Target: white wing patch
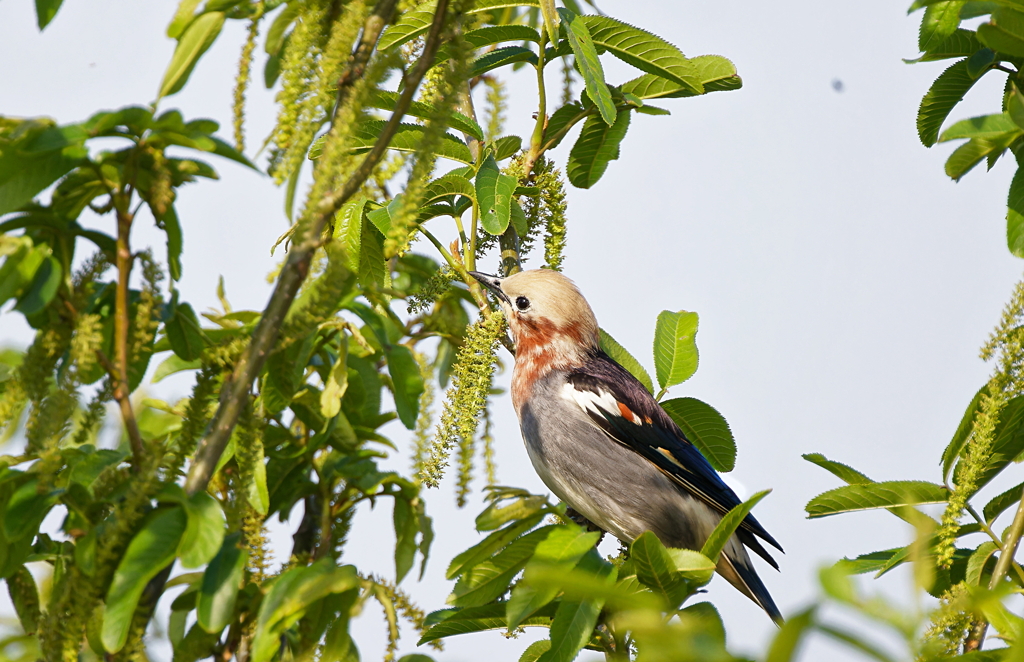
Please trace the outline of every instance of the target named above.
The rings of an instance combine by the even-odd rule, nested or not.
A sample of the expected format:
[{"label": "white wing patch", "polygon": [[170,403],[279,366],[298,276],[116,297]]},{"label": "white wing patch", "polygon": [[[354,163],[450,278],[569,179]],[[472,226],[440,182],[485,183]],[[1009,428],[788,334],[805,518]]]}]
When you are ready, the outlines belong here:
[{"label": "white wing patch", "polygon": [[628,407],[617,401],[612,392],[602,389],[598,392],[577,389],[572,383],[568,382],[562,388],[562,396],[567,400],[574,403],[586,412],[596,414],[608,414],[624,418],[637,425],[641,425],[642,421],[638,415],[631,411]]}]

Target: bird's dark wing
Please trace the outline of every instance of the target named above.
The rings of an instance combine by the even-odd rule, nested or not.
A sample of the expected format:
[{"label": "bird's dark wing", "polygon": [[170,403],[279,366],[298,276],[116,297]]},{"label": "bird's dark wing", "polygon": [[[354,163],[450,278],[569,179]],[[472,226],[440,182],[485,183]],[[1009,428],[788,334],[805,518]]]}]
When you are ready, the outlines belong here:
[{"label": "bird's dark wing", "polygon": [[[568,373],[566,397],[575,401],[598,427],[619,443],[645,457],[689,492],[723,515],[742,501],[724,482],[702,454],[685,436],[678,426],[637,379],[603,352],[598,352],[582,366]],[[777,567],[774,561],[752,536],[743,536],[744,531],[756,535],[781,551],[782,547],[751,515],[747,515],[738,532],[742,538],[748,538],[755,543],[744,542],[753,550]]]}]

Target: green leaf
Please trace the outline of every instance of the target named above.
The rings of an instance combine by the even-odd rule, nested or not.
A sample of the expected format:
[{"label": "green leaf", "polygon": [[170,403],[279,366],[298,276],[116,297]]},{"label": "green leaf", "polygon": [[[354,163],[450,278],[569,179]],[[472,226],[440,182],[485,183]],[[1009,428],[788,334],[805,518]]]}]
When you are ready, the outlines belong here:
[{"label": "green leaf", "polygon": [[159,365],[158,365],[153,375],[151,382],[157,383],[169,375],[188,370],[198,369],[202,367],[202,362],[198,359],[191,361],[185,361],[175,354],[172,354]]},{"label": "green leaf", "polygon": [[519,662],[537,662],[550,648],[552,643],[550,639],[543,639],[534,642],[527,647],[519,659]]},{"label": "green leaf", "polygon": [[704,90],[697,70],[692,61],[687,59],[679,49],[663,39],[641,29],[606,16],[586,16],[580,17],[587,27],[595,43],[621,60],[643,71],[680,84],[693,94],[702,94]]},{"label": "green leaf", "polygon": [[490,531],[500,527],[509,521],[531,517],[538,512],[548,510],[547,497],[534,495],[528,495],[517,499],[503,506],[498,502],[492,504],[481,513],[475,520],[477,531]]},{"label": "green leaf", "polygon": [[704,544],[701,551],[704,556],[716,563],[725,545],[756,504],[772,491],[768,489],[757,493],[742,503],[734,507],[721,519]]},{"label": "green leaf", "polygon": [[980,42],[997,52],[1014,57],[1024,57],[1024,14],[1007,7],[998,7],[992,13],[990,22],[978,26],[977,35]]},{"label": "green leaf", "polygon": [[324,558],[307,567],[292,567],[279,577],[261,603],[257,619],[256,632],[252,645],[251,662],[268,662],[280,648],[282,635],[301,618],[320,600],[329,595],[343,592],[362,585],[353,565],[335,567],[332,559]]},{"label": "green leaf", "polygon": [[419,526],[416,514],[409,500],[400,496],[396,496],[394,504],[393,521],[396,539],[395,549],[396,583],[400,583],[412,567],[414,563],[415,553],[417,549],[416,536],[419,531]]},{"label": "green leaf", "polygon": [[509,590],[510,583],[525,566],[531,557],[537,545],[551,533],[550,529],[544,528],[531,532],[516,540],[488,561],[478,564],[461,576],[448,600],[449,604],[460,607],[470,607],[483,605],[499,597]]},{"label": "green leaf", "polygon": [[992,498],[986,505],[983,510],[983,515],[986,521],[991,523],[1001,514],[1007,509],[1020,503],[1024,494],[1024,483],[1021,483]]},{"label": "green leaf", "polygon": [[[478,140],[484,140],[483,130],[475,120],[457,111],[451,111],[447,119],[449,127],[470,135]],[[365,106],[375,108],[393,111],[400,95],[395,92],[386,91],[377,89],[373,91],[372,95]],[[425,119],[429,119],[438,114],[438,109],[431,104],[413,101],[405,115]]]},{"label": "green leaf", "polygon": [[338,355],[330,370],[323,390],[320,395],[320,402],[321,414],[326,420],[334,417],[340,412],[342,399],[348,387],[348,368],[347,363],[348,337],[343,332],[338,347]]},{"label": "green leaf", "polygon": [[1007,243],[1009,251],[1015,256],[1024,258],[1024,168],[1018,167],[1011,182],[1008,195],[1007,228]]},{"label": "green leaf", "polygon": [[[427,615],[426,623],[429,628],[416,644],[420,645],[447,637],[463,634],[506,628],[505,612],[506,606],[503,601],[476,607],[444,610]],[[521,623],[519,627],[540,626],[549,626],[556,610],[556,605],[551,604],[544,608],[530,618]]]},{"label": "green leaf", "polygon": [[[688,60],[694,68],[703,93],[734,90],[742,87],[742,80],[737,74],[734,64],[726,58],[715,55],[704,55]],[[620,87],[624,94],[631,94],[641,99],[690,97],[698,94],[689,86],[652,74],[645,74],[624,84]]]},{"label": "green leaf", "polygon": [[[539,658],[538,662],[572,662],[583,648],[590,641],[604,602],[600,599],[586,599],[581,601],[563,600],[559,606],[552,621],[550,631],[551,647]],[[613,584],[616,578],[616,568],[598,558],[589,569],[609,584]]]},{"label": "green leaf", "polygon": [[481,226],[488,233],[494,235],[502,234],[508,226],[511,219],[511,204],[512,196],[518,183],[515,177],[501,173],[493,157],[489,156],[481,165],[476,177],[476,196],[478,201]]},{"label": "green leaf", "polygon": [[[543,565],[561,572],[566,572],[572,569],[587,552],[594,548],[600,537],[600,532],[588,532],[577,526],[563,525],[551,531],[547,537],[538,544],[527,567],[527,573],[532,566]],[[520,581],[515,587],[508,603],[507,612],[508,628],[515,629],[520,622],[554,599],[559,593],[560,587],[553,582],[537,585]]]},{"label": "green leaf", "polygon": [[182,508],[175,507],[154,512],[145,519],[142,527],[129,544],[118,566],[106,596],[101,633],[102,646],[109,653],[117,653],[126,642],[135,610],[146,584],[174,559],[179,542],[186,529],[188,517]]},{"label": "green leaf", "polygon": [[960,11],[967,0],[946,0],[933,4],[927,8],[921,23],[919,38],[919,50],[926,53],[943,44],[957,29],[960,23]]},{"label": "green leaf", "polygon": [[846,512],[932,503],[945,503],[948,498],[948,490],[942,486],[922,481],[889,481],[866,484],[849,485],[828,491],[813,498],[805,507],[809,518],[816,518]]},{"label": "green leaf", "polygon": [[[429,29],[432,22],[436,0],[429,0],[402,14],[399,19],[383,33],[378,43],[377,49],[381,51],[394,48],[425,34]],[[465,13],[470,14],[487,13],[498,9],[527,7],[539,7],[539,0],[479,0]]]},{"label": "green leaf", "polygon": [[605,124],[610,126],[616,122],[616,112],[615,105],[605,80],[604,72],[593,40],[584,19],[567,9],[559,8],[558,11],[578,68],[583,77],[588,95],[594,102]]},{"label": "green leaf", "polygon": [[201,585],[196,600],[196,615],[198,624],[207,632],[213,634],[221,632],[233,620],[236,601],[244,577],[244,573],[248,558],[248,550],[240,547],[241,533],[234,533],[225,538],[219,551],[204,572]]},{"label": "green leaf", "polygon": [[977,53],[980,49],[984,48],[978,40],[975,31],[958,28],[940,44],[919,58],[912,60],[904,60],[908,63],[927,62],[956,58],[969,57]]},{"label": "green leaf", "polygon": [[567,166],[567,174],[570,181],[576,187],[585,189],[589,188],[599,180],[607,168],[608,163],[619,158],[619,146],[628,129],[630,120],[630,110],[619,110],[616,121],[610,127],[598,116],[588,117],[576,142],[571,149]]},{"label": "green leaf", "polygon": [[989,385],[985,384],[975,395],[968,407],[952,439],[945,449],[942,456],[943,476],[943,482],[948,482],[950,472],[962,449],[972,434],[975,419],[978,413],[983,396],[987,391]]},{"label": "green leaf", "polygon": [[487,536],[484,540],[454,557],[449,566],[445,575],[447,579],[454,579],[473,567],[491,556],[509,543],[534,527],[544,518],[545,513],[539,512],[514,522],[507,527],[494,532]]},{"label": "green leaf", "polygon": [[988,48],[982,48],[968,57],[968,74],[975,79],[979,78],[996,64],[996,53],[992,50]]},{"label": "green leaf", "polygon": [[986,541],[980,545],[971,555],[968,560],[964,579],[969,585],[980,586],[985,567],[992,556],[998,549],[996,545],[993,541]]},{"label": "green leaf", "polygon": [[206,564],[215,556],[220,549],[224,539],[224,515],[219,502],[206,492],[198,492],[183,503],[188,516],[188,523],[180,542],[177,554],[185,568],[195,568]]},{"label": "green leaf", "polygon": [[619,343],[603,329],[599,329],[599,336],[600,348],[610,357],[630,372],[650,393],[654,393],[653,383],[645,368]]},{"label": "green leaf", "polygon": [[363,214],[368,199],[362,196],[357,196],[344,204],[335,217],[334,238],[339,241],[344,252],[345,265],[354,273],[359,273]]},{"label": "green leaf", "polygon": [[22,565],[14,573],[7,577],[6,582],[9,595],[16,614],[23,630],[26,635],[36,635],[40,618],[40,602],[38,588],[34,578],[26,566]]},{"label": "green leaf", "polygon": [[990,140],[995,139],[1007,133],[1020,130],[1008,113],[1001,113],[967,119],[956,123],[939,136],[938,142],[944,142],[959,139],[981,138]]},{"label": "green leaf", "polygon": [[686,381],[694,374],[698,366],[698,352],[695,339],[699,319],[697,313],[682,311],[677,312],[663,311],[658,317],[655,331],[654,350],[656,373],[662,391]]},{"label": "green leaf", "polygon": [[25,292],[19,299],[14,309],[27,316],[34,315],[45,308],[55,296],[63,277],[63,271],[60,262],[52,256],[47,256],[36,271],[32,281],[28,286]]},{"label": "green leaf", "polygon": [[410,430],[415,428],[419,407],[419,400],[425,388],[423,378],[419,366],[408,347],[401,345],[390,345],[386,350],[388,369],[393,385],[395,403],[400,421]]},{"label": "green leaf", "polygon": [[46,28],[56,15],[64,0],[35,0],[38,27],[41,31]]},{"label": "green leaf", "polygon": [[825,469],[845,482],[849,484],[863,484],[875,482],[864,474],[843,463],[830,460],[820,454],[814,453],[801,455],[804,459]]},{"label": "green leaf", "polygon": [[87,154],[83,145],[79,143],[68,147],[32,154],[21,154],[18,150],[12,149],[0,154],[0,215],[15,211],[29,202],[38,194],[76,167],[83,163]]},{"label": "green leaf", "polygon": [[[476,50],[501,43],[508,42],[530,42],[539,43],[541,39],[540,33],[533,27],[526,25],[493,25],[471,30],[463,35],[464,40],[471,50]],[[455,55],[452,47],[448,44],[442,44],[437,53],[436,60],[442,62],[452,59]]]},{"label": "green leaf", "polygon": [[902,547],[863,554],[853,559],[843,558],[834,565],[841,567],[843,572],[850,574],[860,574],[883,571],[890,566],[893,559],[902,553],[906,553],[907,547]]},{"label": "green leaf", "polygon": [[1011,82],[1010,84],[1006,102],[1006,111],[1014,126],[1013,128],[1024,128],[1024,97],[1017,85]]},{"label": "green leaf", "polygon": [[922,100],[917,117],[917,128],[921,142],[928,148],[937,141],[942,124],[954,108],[975,83],[975,79],[970,76],[967,70],[967,60],[964,59],[947,68],[934,82]]},{"label": "green leaf", "polygon": [[184,361],[193,361],[199,359],[205,346],[204,334],[199,325],[198,319],[190,304],[182,303],[173,306],[171,318],[166,321],[164,329],[171,347],[176,355]]},{"label": "green leaf", "polygon": [[796,654],[801,642],[807,633],[814,627],[816,606],[812,606],[797,614],[787,618],[773,639],[768,650],[765,662],[790,662],[796,658]]},{"label": "green leaf", "polygon": [[428,31],[433,19],[436,2],[426,2],[406,12],[392,25],[385,30],[378,41],[377,50],[384,51],[401,45],[424,34]]},{"label": "green leaf", "polygon": [[16,489],[7,501],[2,523],[3,533],[7,541],[12,542],[27,538],[30,542],[37,532],[42,522],[55,503],[60,492],[47,489],[42,490],[37,478],[33,477]]},{"label": "green leaf", "polygon": [[519,152],[522,146],[522,138],[515,135],[509,135],[500,137],[494,140],[494,157],[498,162],[514,155]]},{"label": "green leaf", "polygon": [[207,51],[219,35],[225,20],[225,12],[208,12],[200,15],[187,26],[179,39],[170,63],[165,73],[158,96],[160,98],[176,93],[183,88],[200,57]]},{"label": "green leaf", "polygon": [[22,236],[11,240],[19,244],[7,256],[0,268],[0,304],[4,303],[11,298],[21,297],[33,281],[36,273],[49,254],[49,249],[45,245],[33,246],[32,240],[28,237]]},{"label": "green leaf", "polygon": [[686,397],[665,401],[660,404],[681,429],[688,440],[696,446],[701,453],[718,472],[728,472],[734,470],[736,455],[736,444],[727,421],[718,411],[708,404],[695,398]]},{"label": "green leaf", "polygon": [[[646,531],[631,544],[630,551],[630,559],[634,562],[637,577],[642,584],[664,599],[669,606],[676,606],[684,598],[688,588],[681,574],[675,570],[676,561],[653,532]],[[712,573],[715,567],[711,562]]]},{"label": "green leaf", "polygon": [[[424,126],[402,123],[396,132],[394,137],[389,145],[389,149],[411,153],[416,151],[423,138]],[[353,134],[352,141],[357,153],[361,153],[372,148],[386,123],[382,120],[366,120],[358,125]],[[474,161],[468,147],[458,138],[450,134],[443,134],[435,152],[436,155],[471,165]]]},{"label": "green leaf", "polygon": [[957,182],[978,164],[987,157],[991,159],[993,155],[998,156],[1006,150],[1010,144],[1024,133],[1020,128],[1008,133],[1002,134],[991,140],[974,138],[959,147],[951,154],[946,163],[945,168],[946,174]]},{"label": "green leaf", "polygon": [[180,0],[178,7],[173,18],[166,31],[167,36],[173,39],[178,39],[185,28],[192,20],[201,0]]},{"label": "green leaf", "polygon": [[493,50],[471,62],[469,77],[475,78],[495,69],[511,64],[522,62],[527,62],[535,66],[539,63],[536,55],[531,49],[520,46],[508,46]]}]

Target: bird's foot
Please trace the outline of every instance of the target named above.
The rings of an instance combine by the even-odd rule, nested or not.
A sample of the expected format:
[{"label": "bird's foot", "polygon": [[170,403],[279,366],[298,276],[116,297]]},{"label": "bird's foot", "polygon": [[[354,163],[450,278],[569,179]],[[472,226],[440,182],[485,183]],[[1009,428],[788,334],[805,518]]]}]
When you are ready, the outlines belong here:
[{"label": "bird's foot", "polygon": [[602,534],[595,545],[595,548],[602,541],[606,532],[602,529],[590,521],[576,510],[570,507],[566,507],[566,517],[589,532],[598,531]]}]

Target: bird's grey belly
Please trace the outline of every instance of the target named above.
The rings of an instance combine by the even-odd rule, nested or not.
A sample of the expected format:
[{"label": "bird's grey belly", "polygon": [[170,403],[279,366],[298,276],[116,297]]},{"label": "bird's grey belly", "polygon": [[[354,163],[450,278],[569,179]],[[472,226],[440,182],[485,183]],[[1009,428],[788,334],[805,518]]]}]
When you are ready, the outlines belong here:
[{"label": "bird's grey belly", "polygon": [[[528,453],[534,467],[547,487],[561,499],[599,527],[626,542],[630,542],[649,529],[667,546],[699,550],[721,517],[702,502],[687,493],[655,466],[637,453],[619,444],[595,426],[569,402],[563,407],[558,394],[545,398],[534,398],[520,409],[520,422]],[[541,417],[532,407],[532,402],[543,402],[556,411],[546,411]]]}]

